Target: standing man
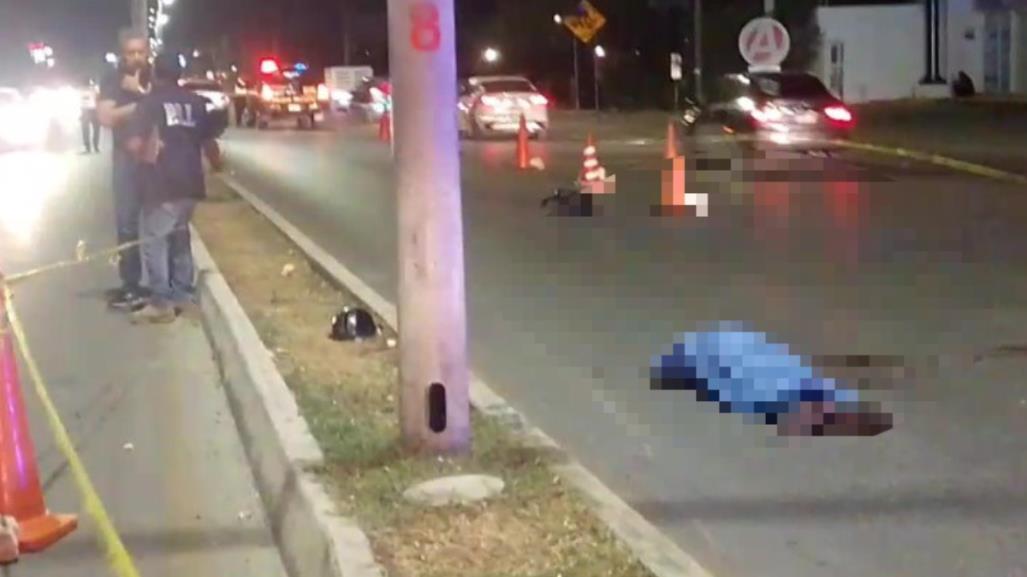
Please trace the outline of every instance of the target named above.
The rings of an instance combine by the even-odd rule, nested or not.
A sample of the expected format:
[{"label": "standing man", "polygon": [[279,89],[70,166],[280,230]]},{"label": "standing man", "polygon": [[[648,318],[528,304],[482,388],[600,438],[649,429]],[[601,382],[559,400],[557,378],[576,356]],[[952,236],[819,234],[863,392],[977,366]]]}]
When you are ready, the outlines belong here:
[{"label": "standing man", "polygon": [[84,154],[99,153],[100,127],[97,111],[97,89],[95,84],[91,79],[82,93],[81,110],[81,116],[80,120],[84,150]]},{"label": "standing man", "polygon": [[[124,30],[120,35],[121,60],[117,69],[102,81],[97,111],[100,123],[113,131],[113,187],[117,240],[119,244],[133,243],[139,240],[140,205],[142,192],[139,165],[126,148],[126,126],[136,109],[137,103],[149,92],[150,74],[149,66],[150,44],[146,33],[134,30]],[[139,246],[134,246],[123,251],[120,256],[119,269],[122,287],[108,292],[108,303],[112,308],[132,311],[142,307],[148,295],[141,285],[142,269]]]},{"label": "standing man", "polygon": [[147,242],[141,247],[143,266],[150,284],[151,296],[146,306],[134,313],[133,323],[171,323],[180,311],[195,304],[195,275],[189,226],[195,207],[206,195],[203,161],[204,155],[216,171],[221,168],[221,154],[216,139],[225,128],[226,122],[216,122],[207,111],[208,100],[177,85],[183,71],[175,55],[161,54],[154,61],[154,90],[138,104],[136,113],[127,129],[127,148],[142,165],[144,185],[142,202],[141,235]]}]

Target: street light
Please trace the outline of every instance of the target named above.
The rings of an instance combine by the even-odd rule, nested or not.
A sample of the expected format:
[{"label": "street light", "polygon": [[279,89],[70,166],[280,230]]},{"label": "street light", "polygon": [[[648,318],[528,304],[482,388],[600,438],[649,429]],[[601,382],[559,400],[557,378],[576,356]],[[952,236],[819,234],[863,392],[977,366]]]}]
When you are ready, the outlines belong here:
[{"label": "street light", "polygon": [[496,49],[491,47],[484,50],[483,54],[483,58],[487,63],[492,64],[498,62],[501,56],[500,52]]},{"label": "street light", "polygon": [[607,55],[605,48],[601,45],[597,45],[594,50],[594,85],[595,109],[598,113],[600,109],[600,64],[601,60],[605,59]]},{"label": "street light", "polygon": [[108,52],[105,56],[105,61],[109,64],[113,65],[117,65],[118,61],[118,58],[116,54],[112,52]]},{"label": "street light", "polygon": [[199,49],[195,49],[193,53],[193,58],[200,58],[201,54],[201,52]]},{"label": "street light", "polygon": [[[575,109],[580,111],[580,78],[579,65],[578,42],[575,35],[571,33],[570,37],[572,41],[573,51],[573,67],[574,71],[572,92]],[[562,27],[565,21],[564,17],[559,14],[554,14],[553,21],[556,25]]]}]

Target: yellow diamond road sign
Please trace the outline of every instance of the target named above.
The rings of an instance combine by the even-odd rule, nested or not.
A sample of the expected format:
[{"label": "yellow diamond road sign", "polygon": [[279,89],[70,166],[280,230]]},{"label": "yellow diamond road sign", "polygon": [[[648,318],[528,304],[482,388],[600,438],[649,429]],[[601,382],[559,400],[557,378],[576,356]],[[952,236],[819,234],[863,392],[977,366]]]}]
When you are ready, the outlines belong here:
[{"label": "yellow diamond road sign", "polygon": [[604,15],[597,10],[589,1],[583,0],[579,6],[580,16],[569,17],[564,19],[565,24],[572,33],[576,36],[584,43],[588,44],[605,25],[607,21]]}]

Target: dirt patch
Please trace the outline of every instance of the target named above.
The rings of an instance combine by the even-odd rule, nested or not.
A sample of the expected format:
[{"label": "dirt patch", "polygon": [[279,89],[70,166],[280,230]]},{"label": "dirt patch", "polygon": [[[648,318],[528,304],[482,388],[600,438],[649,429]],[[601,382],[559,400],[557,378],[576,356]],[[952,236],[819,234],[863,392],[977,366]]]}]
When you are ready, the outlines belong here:
[{"label": "dirt patch", "polygon": [[[399,447],[397,350],[386,345],[391,333],[371,343],[337,343],[328,338],[332,317],[345,305],[359,304],[353,296],[335,289],[309,265],[292,243],[258,213],[218,181],[211,185],[211,199],[197,212],[196,225],[227,280],[276,359],[277,366],[296,395],[327,460],[324,474],[343,514],[355,517],[368,533],[377,557],[392,577],[573,577],[647,577],[651,575],[590,511],[581,497],[548,470],[552,456],[541,450],[524,447],[496,422],[474,414],[474,451],[470,457],[425,459],[407,455]],[[447,474],[487,473],[502,478],[508,485],[503,495],[484,504],[430,509],[406,503],[400,494],[415,483]]]}]

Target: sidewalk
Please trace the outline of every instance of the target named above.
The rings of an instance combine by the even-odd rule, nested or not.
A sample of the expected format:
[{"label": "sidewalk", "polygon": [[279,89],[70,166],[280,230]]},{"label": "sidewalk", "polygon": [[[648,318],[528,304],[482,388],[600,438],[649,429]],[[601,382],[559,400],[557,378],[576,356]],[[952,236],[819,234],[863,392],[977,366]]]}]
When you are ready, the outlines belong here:
[{"label": "sidewalk", "polygon": [[[101,294],[117,280],[114,267],[100,264],[71,268],[29,281],[15,288],[16,305],[51,394],[95,486],[143,577],[219,577],[227,575],[282,577],[286,574],[272,540],[206,336],[200,326],[185,320],[168,327],[134,327],[125,316],[107,311]],[[114,236],[108,188],[109,160],[97,157],[0,155],[0,269],[9,274],[74,256],[78,240],[85,240],[92,251],[109,246]],[[55,512],[80,514],[80,528],[47,552],[24,556],[5,575],[50,577],[113,575],[98,544],[94,522],[82,514],[82,502],[64,460],[57,449],[24,369],[22,380],[48,506]]]},{"label": "sidewalk", "polygon": [[945,101],[937,102],[908,102],[868,105],[857,108],[857,130],[854,138],[867,143],[913,149],[976,163],[1021,174],[1027,173],[1027,105],[1013,102],[982,101],[964,102]]}]

